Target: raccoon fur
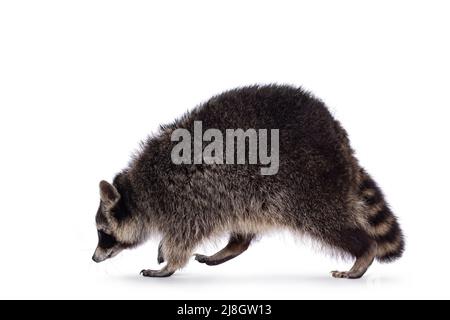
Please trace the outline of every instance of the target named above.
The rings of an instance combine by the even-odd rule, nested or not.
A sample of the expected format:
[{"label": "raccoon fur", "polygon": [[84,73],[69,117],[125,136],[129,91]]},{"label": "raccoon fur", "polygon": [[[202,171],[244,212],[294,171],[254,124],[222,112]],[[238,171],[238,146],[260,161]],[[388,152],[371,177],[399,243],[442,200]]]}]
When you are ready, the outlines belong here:
[{"label": "raccoon fur", "polygon": [[[296,234],[305,234],[325,245],[356,260],[352,268],[345,272],[332,271],[332,276],[339,278],[360,278],[376,258],[379,262],[390,262],[400,257],[404,249],[404,239],[398,222],[385,200],[381,190],[370,176],[359,164],[350,145],[346,132],[330,113],[324,103],[300,88],[276,85],[264,85],[239,88],[225,92],[200,105],[171,124],[161,127],[160,131],[143,143],[141,151],[133,157],[128,167],[119,173],[111,184],[105,181],[100,182],[100,204],[96,217],[99,241],[92,260],[99,262],[116,255],[123,249],[135,247],[145,242],[151,234],[160,234],[162,238],[158,252],[158,262],[167,264],[160,270],[142,270],[141,275],[155,277],[167,277],[186,265],[198,245],[207,240],[225,234],[229,234],[229,242],[223,249],[211,256],[196,254],[195,260],[208,265],[216,265],[236,257],[247,249],[255,237],[271,229],[287,229]],[[223,131],[230,128],[248,129],[253,128],[279,129],[279,171],[273,175],[261,175],[257,165],[243,164],[174,164],[171,160],[171,152],[175,144],[170,137],[174,130],[181,128],[193,131],[195,121],[202,121],[204,129],[213,128]]]}]

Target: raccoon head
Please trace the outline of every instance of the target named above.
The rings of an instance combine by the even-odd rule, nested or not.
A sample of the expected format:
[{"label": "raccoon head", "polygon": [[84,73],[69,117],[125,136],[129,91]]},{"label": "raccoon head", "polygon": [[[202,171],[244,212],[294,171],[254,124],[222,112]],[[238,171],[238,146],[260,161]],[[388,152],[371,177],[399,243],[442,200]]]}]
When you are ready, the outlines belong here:
[{"label": "raccoon head", "polygon": [[98,263],[115,256],[123,250],[135,246],[138,241],[138,233],[133,222],[132,218],[129,213],[123,197],[115,186],[105,181],[100,181],[100,204],[96,216],[96,224],[98,236],[98,244],[92,259]]}]

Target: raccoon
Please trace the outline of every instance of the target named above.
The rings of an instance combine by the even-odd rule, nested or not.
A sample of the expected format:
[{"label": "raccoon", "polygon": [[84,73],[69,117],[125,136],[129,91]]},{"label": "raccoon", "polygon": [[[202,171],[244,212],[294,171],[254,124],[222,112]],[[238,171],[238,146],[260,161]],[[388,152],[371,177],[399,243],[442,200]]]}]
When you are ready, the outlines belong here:
[{"label": "raccoon", "polygon": [[[333,117],[323,102],[301,88],[284,85],[257,85],[234,89],[213,97],[172,123],[161,127],[160,131],[142,143],[142,148],[132,159],[126,169],[118,173],[111,184],[105,181],[100,182],[100,204],[96,217],[99,243],[92,258],[96,263],[117,255],[121,250],[135,247],[146,241],[151,234],[161,235],[157,259],[159,263],[167,262],[160,270],[142,270],[141,275],[151,277],[167,277],[186,265],[192,255],[200,263],[212,266],[223,263],[245,252],[256,237],[271,229],[286,229],[295,234],[308,236],[336,252],[355,259],[353,267],[346,272],[332,271],[332,277],[354,279],[362,277],[374,260],[389,262],[401,257],[404,250],[404,238],[398,222],[384,198],[383,193],[372,178],[359,164],[350,145],[347,133]],[[171,138],[173,131],[182,128],[193,133],[195,121],[201,121],[205,129],[212,128],[224,131],[230,128],[250,129],[254,128],[279,129],[279,171],[272,175],[261,175],[257,164],[173,164],[171,153],[175,143]],[[229,234],[228,244],[220,251],[210,256],[194,253],[197,246],[205,241]]]}]

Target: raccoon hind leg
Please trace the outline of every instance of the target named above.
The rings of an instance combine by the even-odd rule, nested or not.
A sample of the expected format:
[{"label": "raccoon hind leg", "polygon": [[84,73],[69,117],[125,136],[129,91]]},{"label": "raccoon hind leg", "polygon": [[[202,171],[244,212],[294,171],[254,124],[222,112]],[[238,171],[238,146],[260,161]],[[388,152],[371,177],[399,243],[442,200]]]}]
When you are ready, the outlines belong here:
[{"label": "raccoon hind leg", "polygon": [[376,256],[377,250],[377,245],[374,241],[370,246],[368,250],[361,256],[357,258],[353,266],[350,270],[345,272],[335,271],[331,272],[333,277],[338,278],[358,279],[362,277],[366,272],[373,262]]},{"label": "raccoon hind leg", "polygon": [[199,254],[195,254],[195,258],[198,262],[207,264],[211,266],[221,264],[234,258],[238,256],[248,249],[251,242],[255,236],[254,234],[239,234],[234,233],[230,237],[228,244],[221,250],[215,254],[210,256],[203,255]]},{"label": "raccoon hind leg", "polygon": [[338,233],[336,238],[333,239],[334,245],[338,247],[342,250],[357,258],[352,268],[348,271],[343,272],[337,271],[332,271],[332,276],[336,278],[358,279],[364,275],[373,262],[377,254],[377,243],[364,231],[360,229],[346,229]]}]

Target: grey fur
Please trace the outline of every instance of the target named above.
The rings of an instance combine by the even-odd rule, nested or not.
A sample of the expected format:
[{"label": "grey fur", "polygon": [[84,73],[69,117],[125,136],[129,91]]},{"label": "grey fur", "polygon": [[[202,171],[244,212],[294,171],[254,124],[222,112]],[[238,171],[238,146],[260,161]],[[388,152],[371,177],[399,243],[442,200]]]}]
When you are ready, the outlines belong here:
[{"label": "grey fur", "polygon": [[[247,249],[253,236],[275,228],[284,228],[298,234],[306,234],[324,245],[356,258],[355,266],[347,273],[333,272],[334,277],[356,278],[362,276],[375,257],[382,261],[390,261],[402,255],[404,245],[402,233],[379,188],[358,163],[349,144],[346,133],[321,101],[301,89],[288,86],[269,85],[245,87],[229,91],[214,97],[168,126],[163,126],[158,134],[149,138],[127,168],[117,175],[109,191],[102,182],[102,200],[96,219],[98,229],[106,231],[116,242],[113,247],[93,259],[101,261],[125,248],[133,247],[143,243],[151,234],[161,234],[162,238],[157,261],[167,263],[160,271],[142,270],[144,276],[168,276],[185,266],[199,244],[223,234],[233,234],[235,239],[247,239],[238,245],[232,243],[217,254],[220,259],[198,255],[197,260],[213,265],[230,259]],[[280,129],[279,172],[271,176],[261,176],[258,165],[218,165],[172,164],[171,152],[175,142],[171,142],[171,133],[178,128],[193,130],[193,121],[202,121],[204,129],[220,129],[223,133],[227,129]]]}]

